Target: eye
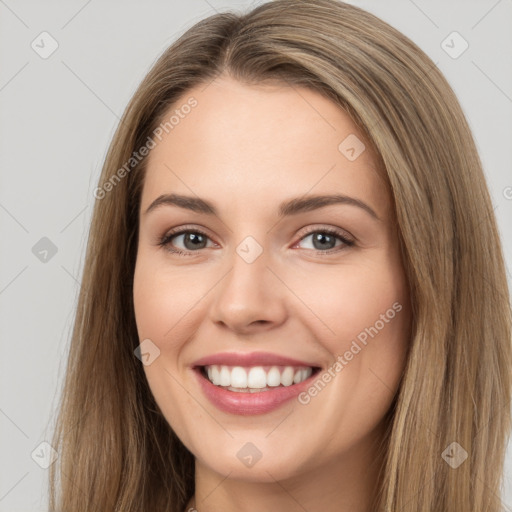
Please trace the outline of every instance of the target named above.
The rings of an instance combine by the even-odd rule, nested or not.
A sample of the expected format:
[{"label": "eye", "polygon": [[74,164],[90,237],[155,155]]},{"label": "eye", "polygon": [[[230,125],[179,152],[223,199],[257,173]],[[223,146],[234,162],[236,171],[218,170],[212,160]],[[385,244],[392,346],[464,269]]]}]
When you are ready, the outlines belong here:
[{"label": "eye", "polygon": [[[340,230],[332,228],[324,228],[318,229],[310,231],[300,239],[299,243],[311,237],[312,245],[313,245],[312,249],[318,253],[329,254],[338,252],[354,245],[355,243],[346,233]],[[336,250],[336,243],[338,239],[341,242]]]},{"label": "eye", "polygon": [[[183,256],[191,255],[191,253],[206,248],[206,244],[209,237],[202,231],[195,229],[180,229],[182,230],[171,232],[166,234],[159,240],[158,245],[163,247],[170,252]],[[184,246],[184,250],[177,248],[177,249],[173,247],[174,243],[172,242],[174,239],[179,240]]]},{"label": "eye", "polygon": [[[158,245],[165,248],[169,252],[182,256],[192,256],[194,252],[198,252],[202,249],[207,248],[207,243],[210,239],[207,234],[197,229],[191,229],[183,228],[179,230],[167,233],[158,241]],[[310,231],[300,239],[297,245],[311,236],[313,249],[318,254],[322,254],[327,255],[338,252],[356,244],[346,232],[332,228],[318,228]],[[175,240],[184,245],[183,249],[175,247]],[[336,244],[337,240],[342,243]]]}]

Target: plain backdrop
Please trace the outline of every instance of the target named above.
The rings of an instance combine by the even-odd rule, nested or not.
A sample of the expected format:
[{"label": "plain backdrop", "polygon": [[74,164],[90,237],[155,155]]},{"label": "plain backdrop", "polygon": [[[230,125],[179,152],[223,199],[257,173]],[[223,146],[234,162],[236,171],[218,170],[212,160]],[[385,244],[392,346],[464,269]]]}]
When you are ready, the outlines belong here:
[{"label": "plain backdrop", "polygon": [[[121,115],[136,87],[161,52],[197,21],[220,10],[245,10],[262,2],[215,0],[119,1],[80,0],[56,1],[0,0],[0,228],[2,233],[0,259],[0,329],[2,348],[0,376],[0,430],[1,434],[0,512],[45,511],[47,470],[39,466],[34,455],[48,449],[40,443],[49,441],[61,388],[83,262],[87,232],[94,201],[93,193],[110,140]],[[512,0],[445,1],[440,0],[351,1],[377,15],[410,37],[430,56],[452,85],[468,118],[482,158],[502,237],[507,265],[511,269],[512,245]],[[512,452],[509,448],[502,500],[512,510]]]}]

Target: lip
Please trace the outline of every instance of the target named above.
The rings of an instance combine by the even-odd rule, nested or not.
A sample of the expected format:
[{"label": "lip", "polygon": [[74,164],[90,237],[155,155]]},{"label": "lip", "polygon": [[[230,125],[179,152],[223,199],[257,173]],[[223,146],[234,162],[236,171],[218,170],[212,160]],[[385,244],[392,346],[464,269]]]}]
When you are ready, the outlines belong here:
[{"label": "lip", "polygon": [[235,353],[237,352],[226,352],[224,353],[219,353],[204,357],[194,362],[191,367],[195,368],[203,366],[215,365],[238,366],[246,367],[255,366],[303,366],[317,368],[321,366],[318,364],[299,360],[267,352]]},{"label": "lip", "polygon": [[290,386],[280,387],[267,391],[251,393],[252,392],[233,392],[215,385],[208,380],[201,372],[199,367],[193,370],[196,377],[203,392],[213,405],[222,411],[227,413],[245,416],[262,414],[270,412],[278,408],[285,403],[294,398],[307,389],[311,384],[313,379],[317,378],[318,371],[314,373],[306,380],[298,384],[294,384]]},{"label": "lip", "polygon": [[[193,365],[193,371],[206,398],[221,411],[232,414],[245,416],[263,414],[273,411],[299,395],[308,388],[321,370],[319,365],[269,353],[258,352],[244,354],[236,353],[219,353],[199,359]],[[310,377],[301,383],[280,387],[266,391],[252,393],[248,392],[234,392],[215,385],[202,373],[202,367],[214,364],[232,366],[292,366],[313,367],[314,371]]]}]

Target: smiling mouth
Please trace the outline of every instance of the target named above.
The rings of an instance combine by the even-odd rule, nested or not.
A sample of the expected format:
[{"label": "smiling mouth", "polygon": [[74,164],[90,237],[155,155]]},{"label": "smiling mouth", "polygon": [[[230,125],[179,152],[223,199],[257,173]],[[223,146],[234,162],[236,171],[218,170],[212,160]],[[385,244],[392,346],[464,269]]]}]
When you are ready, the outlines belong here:
[{"label": "smiling mouth", "polygon": [[200,366],[196,368],[204,378],[217,387],[230,391],[240,393],[256,393],[270,391],[280,388],[292,386],[303,382],[319,372],[322,369],[318,367],[296,366],[282,366],[278,365],[268,366],[254,366],[250,367],[219,365],[210,365],[206,366]]}]

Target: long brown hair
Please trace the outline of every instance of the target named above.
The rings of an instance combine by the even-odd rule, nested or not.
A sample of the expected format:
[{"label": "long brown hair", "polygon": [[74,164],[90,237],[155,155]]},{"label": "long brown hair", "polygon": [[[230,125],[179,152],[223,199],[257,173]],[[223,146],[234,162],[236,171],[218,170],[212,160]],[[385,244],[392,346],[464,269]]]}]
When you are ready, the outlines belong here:
[{"label": "long brown hair", "polygon": [[[510,430],[511,372],[511,308],[501,247],[491,202],[472,134],[454,93],[433,62],[408,38],[370,13],[335,0],[278,0],[259,6],[247,14],[219,13],[197,23],[162,54],[140,85],[126,109],[108,151],[97,191],[61,403],[53,440],[59,459],[50,469],[50,510],[61,511],[181,512],[194,491],[194,458],[173,432],[154,400],[135,350],[139,343],[133,312],[132,285],[136,257],[139,203],[146,159],[133,160],[169,110],[191,87],[209,82],[224,72],[247,84],[271,80],[309,88],[324,94],[346,111],[368,137],[379,156],[391,192],[413,310],[413,326],[407,363],[392,413],[384,471],[376,509],[389,512],[498,512],[505,451]],[[450,456],[467,452],[469,458],[456,468],[447,462]]]}]

